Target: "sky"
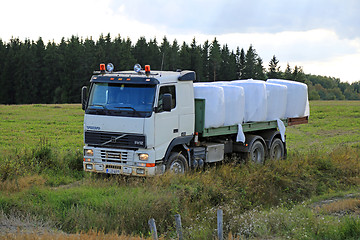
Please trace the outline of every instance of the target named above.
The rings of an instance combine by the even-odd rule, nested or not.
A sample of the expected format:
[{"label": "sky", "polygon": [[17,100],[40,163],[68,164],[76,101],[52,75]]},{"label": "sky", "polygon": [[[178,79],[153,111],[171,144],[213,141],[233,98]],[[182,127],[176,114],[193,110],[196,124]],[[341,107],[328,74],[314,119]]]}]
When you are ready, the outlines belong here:
[{"label": "sky", "polygon": [[175,38],[180,45],[185,40],[189,45],[194,37],[198,45],[204,43],[207,39],[211,42],[216,38],[221,45],[228,44],[229,48],[235,51],[237,47],[248,49],[251,43],[263,61],[265,69],[274,54],[279,61],[283,72],[288,62],[292,68],[296,65],[302,67],[305,73],[335,77],[344,82],[360,81],[360,0],[205,0],[103,0],[0,0],[1,11],[0,18],[0,39],[7,43],[11,38],[38,40],[40,36],[45,42],[51,41],[60,42],[62,37],[69,38],[73,35],[85,38],[91,37],[95,40],[102,34],[114,37],[119,35],[123,38],[129,37],[134,44],[142,35],[148,40],[156,38],[159,44],[165,35],[171,43]]}]

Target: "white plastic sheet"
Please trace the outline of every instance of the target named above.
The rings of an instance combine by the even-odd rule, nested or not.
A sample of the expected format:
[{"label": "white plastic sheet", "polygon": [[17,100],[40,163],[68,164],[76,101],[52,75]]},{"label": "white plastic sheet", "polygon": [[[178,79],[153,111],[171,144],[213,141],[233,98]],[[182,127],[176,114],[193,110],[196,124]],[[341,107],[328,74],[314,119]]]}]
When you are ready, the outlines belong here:
[{"label": "white plastic sheet", "polygon": [[270,121],[271,120],[275,120],[279,118],[281,119],[285,117],[287,100],[287,86],[273,83],[266,82],[267,100],[267,115],[266,120]]},{"label": "white plastic sheet", "polygon": [[223,88],[224,92],[225,114],[225,118],[224,125],[227,126],[236,125],[243,122],[244,121],[245,107],[245,92],[243,87],[229,84],[229,82],[213,82],[215,83],[210,83]]},{"label": "white plastic sheet", "polygon": [[267,82],[272,83],[281,84],[287,86],[287,103],[285,117],[289,118],[294,117],[298,117],[309,116],[310,112],[309,109],[307,85],[305,84],[293,81],[278,79],[268,79]]},{"label": "white plastic sheet", "polygon": [[282,120],[278,119],[277,120],[276,118],[278,127],[281,137],[281,139],[284,143],[285,141],[285,134],[286,128]]},{"label": "white plastic sheet", "polygon": [[241,80],[231,81],[230,84],[243,87],[245,92],[245,109],[244,122],[261,121],[265,121],[267,114],[267,96],[265,82],[266,81],[248,79],[250,80]]},{"label": "white plastic sheet", "polygon": [[204,128],[214,128],[224,126],[225,118],[225,109],[224,92],[223,88],[215,85],[206,84],[198,83],[194,83],[194,95],[196,99],[205,99],[205,117]]},{"label": "white plastic sheet", "polygon": [[236,140],[237,142],[241,142],[245,143],[245,135],[242,128],[242,124],[238,124],[238,132]]}]

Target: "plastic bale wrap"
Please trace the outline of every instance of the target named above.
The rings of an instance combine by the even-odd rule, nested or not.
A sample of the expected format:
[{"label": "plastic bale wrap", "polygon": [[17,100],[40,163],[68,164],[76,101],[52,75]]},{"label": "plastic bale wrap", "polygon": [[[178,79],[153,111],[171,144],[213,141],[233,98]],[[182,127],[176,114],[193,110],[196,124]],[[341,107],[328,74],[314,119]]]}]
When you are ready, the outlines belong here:
[{"label": "plastic bale wrap", "polygon": [[214,128],[224,126],[225,118],[225,109],[224,92],[223,88],[218,86],[207,84],[198,83],[194,83],[194,93],[195,99],[205,99],[205,117],[204,128]]},{"label": "plastic bale wrap", "polygon": [[245,109],[245,95],[244,88],[240,86],[233,85],[228,82],[215,82],[211,84],[213,84],[217,86],[222,87],[224,91],[225,111],[225,119],[224,126],[228,126],[235,125],[243,123],[244,119]]},{"label": "plastic bale wrap", "polygon": [[279,84],[287,86],[287,103],[285,117],[287,118],[300,117],[309,116],[309,110],[308,93],[307,86],[306,84],[288,80],[276,79],[268,79],[267,81],[268,83],[272,83]]},{"label": "plastic bale wrap", "polygon": [[243,87],[245,94],[245,107],[244,122],[265,121],[267,116],[267,96],[265,82],[266,81],[248,79],[250,80],[239,80],[231,81],[230,84]]},{"label": "plastic bale wrap", "polygon": [[268,121],[273,120],[280,119],[284,118],[286,113],[287,95],[287,86],[285,85],[278,84],[266,82],[267,100],[267,116],[266,120]]}]

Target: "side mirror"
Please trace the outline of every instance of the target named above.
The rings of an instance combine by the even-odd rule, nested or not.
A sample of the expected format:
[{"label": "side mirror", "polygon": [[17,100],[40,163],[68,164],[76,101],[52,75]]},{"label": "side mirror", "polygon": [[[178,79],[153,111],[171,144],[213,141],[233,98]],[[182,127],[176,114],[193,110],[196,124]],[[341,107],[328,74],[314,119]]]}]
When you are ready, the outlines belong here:
[{"label": "side mirror", "polygon": [[168,93],[167,93],[163,95],[163,110],[169,112],[171,111],[172,107],[172,95]]},{"label": "side mirror", "polygon": [[82,87],[81,96],[82,110],[85,110],[86,109],[87,101],[87,87],[85,86]]}]

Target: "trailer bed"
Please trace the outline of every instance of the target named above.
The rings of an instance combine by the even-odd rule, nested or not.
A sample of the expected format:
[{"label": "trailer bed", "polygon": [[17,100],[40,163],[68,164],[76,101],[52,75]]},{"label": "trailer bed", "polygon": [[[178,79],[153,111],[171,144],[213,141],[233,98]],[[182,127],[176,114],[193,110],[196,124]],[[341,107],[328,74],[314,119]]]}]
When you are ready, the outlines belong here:
[{"label": "trailer bed", "polygon": [[[205,99],[195,99],[195,132],[197,132],[203,137],[207,137],[225,135],[238,134],[238,125],[226,126],[215,128],[204,128],[205,114]],[[243,123],[242,126],[243,132],[250,132],[262,130],[273,129],[277,128],[278,125],[276,120],[271,120],[273,121],[251,122]],[[285,126],[290,126],[300,124],[304,124],[308,123],[308,117],[300,117],[298,118],[291,118],[281,119]]]}]

